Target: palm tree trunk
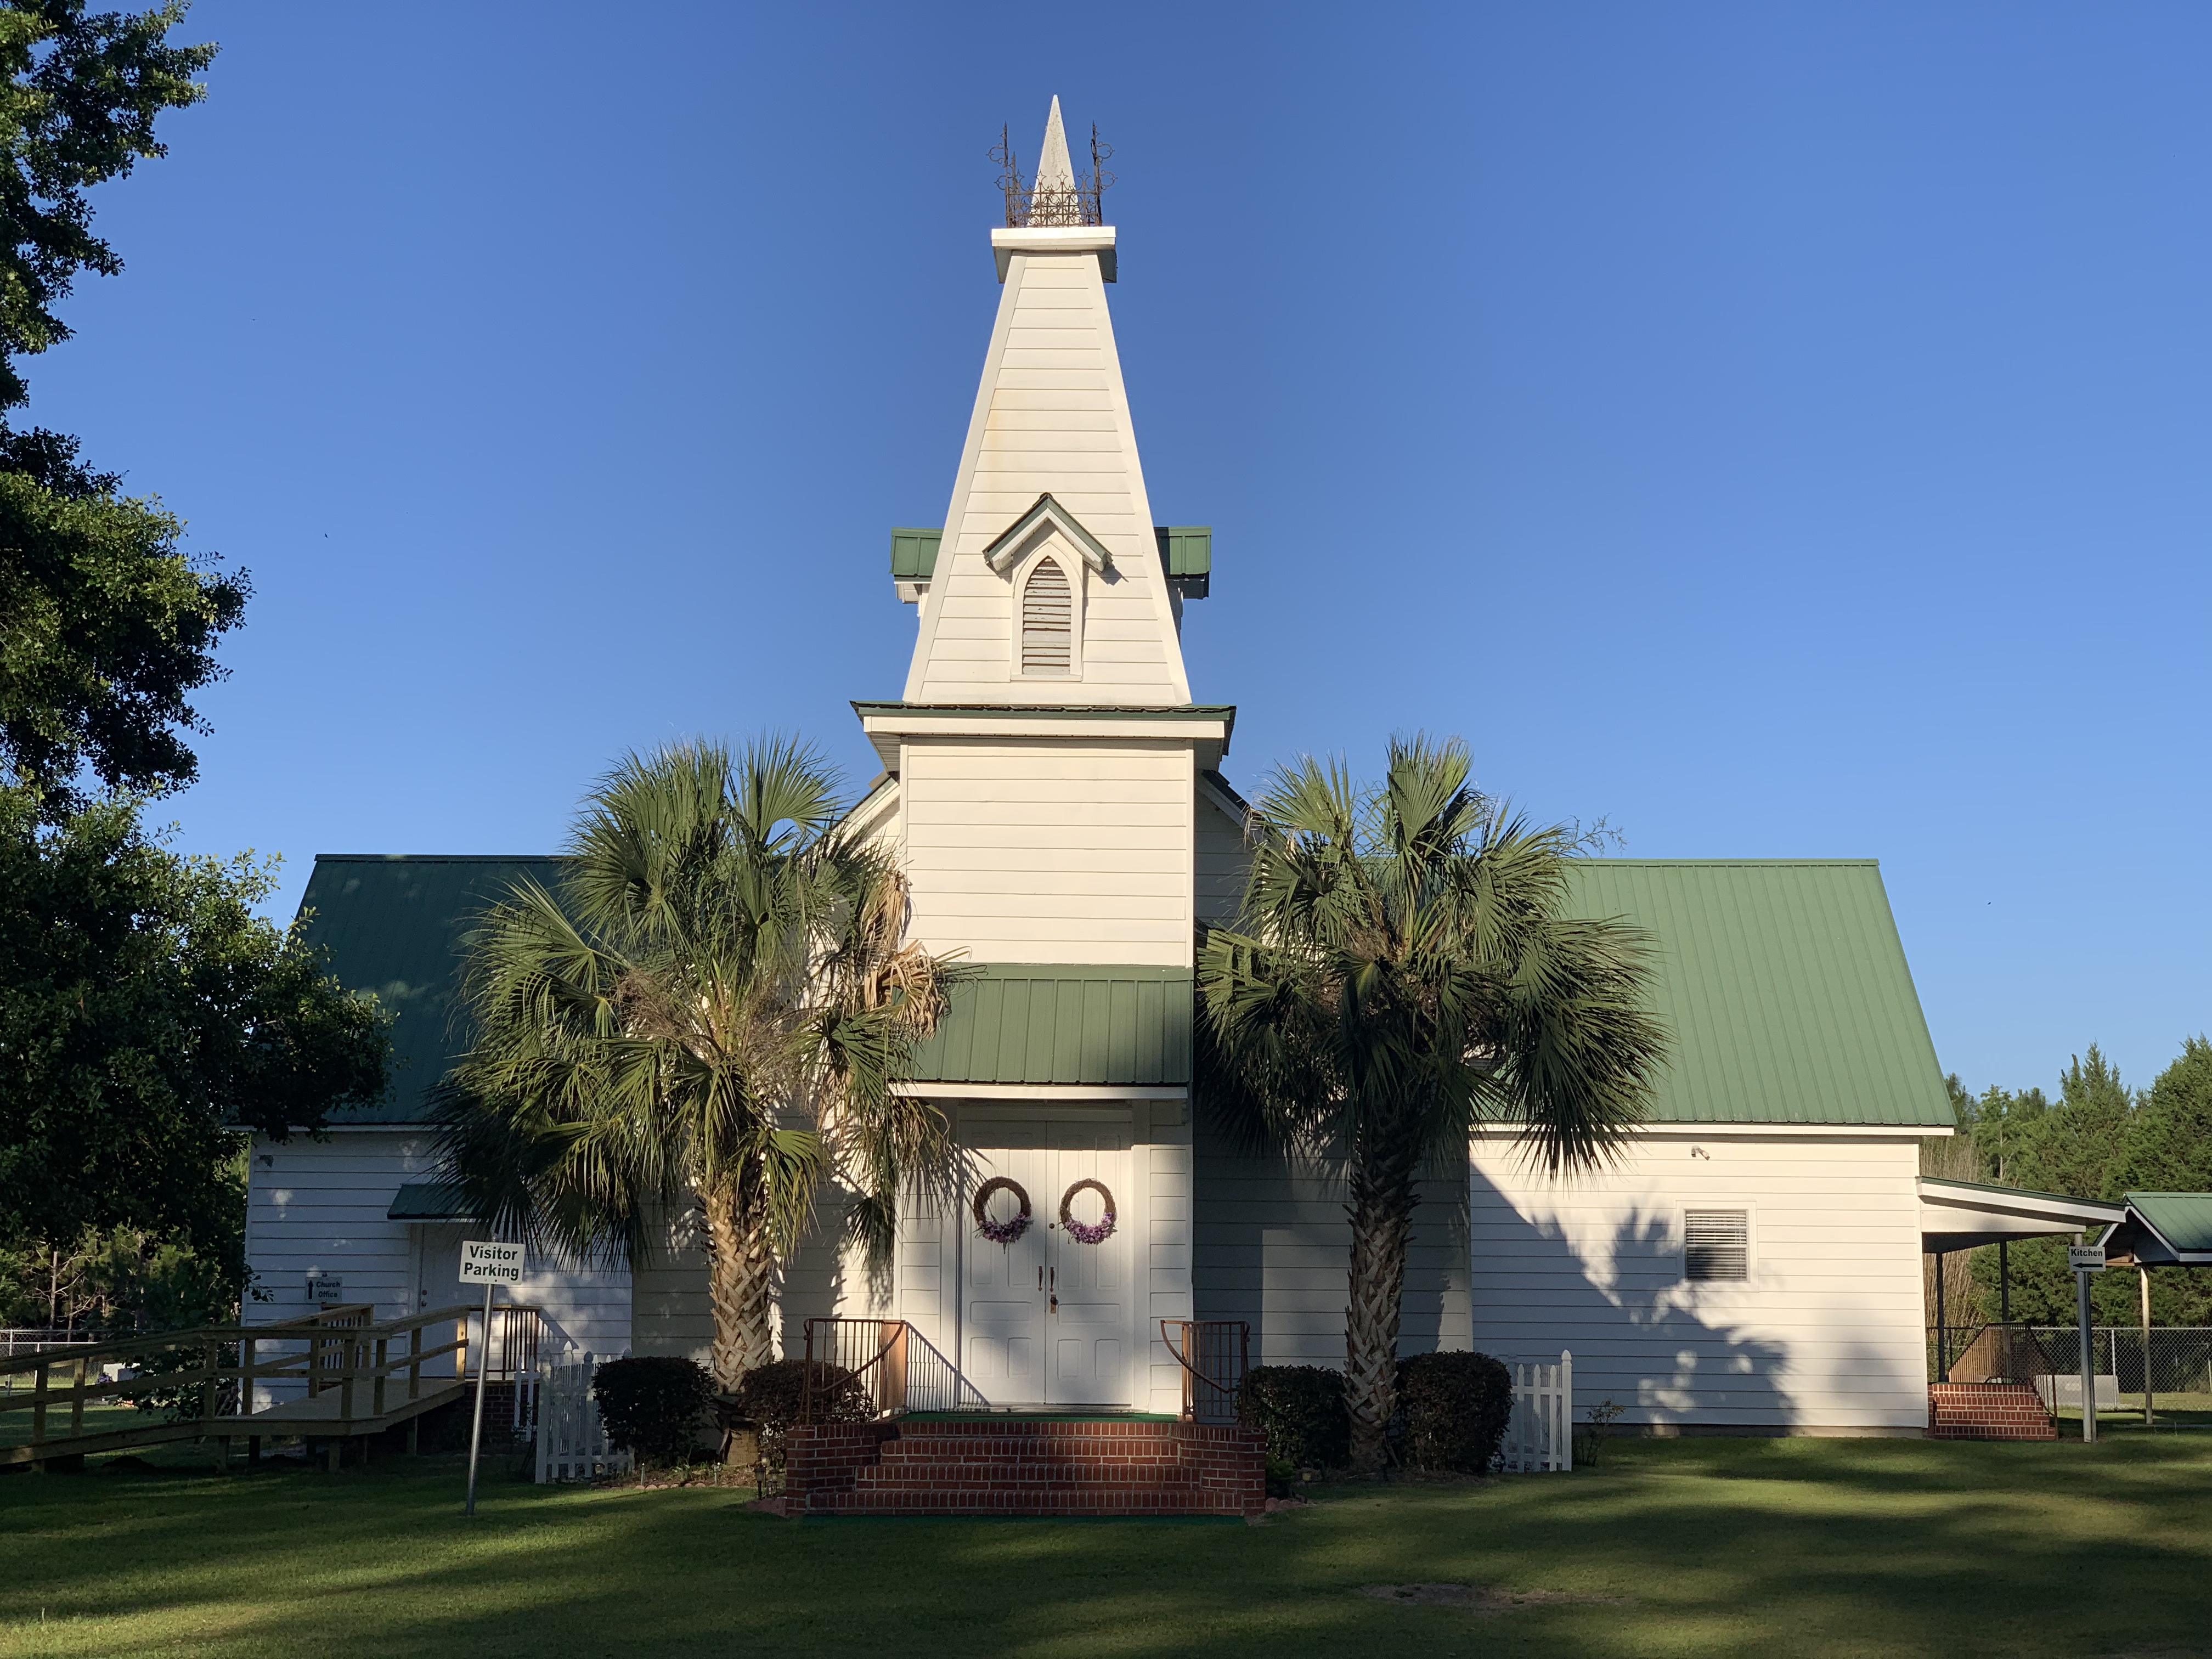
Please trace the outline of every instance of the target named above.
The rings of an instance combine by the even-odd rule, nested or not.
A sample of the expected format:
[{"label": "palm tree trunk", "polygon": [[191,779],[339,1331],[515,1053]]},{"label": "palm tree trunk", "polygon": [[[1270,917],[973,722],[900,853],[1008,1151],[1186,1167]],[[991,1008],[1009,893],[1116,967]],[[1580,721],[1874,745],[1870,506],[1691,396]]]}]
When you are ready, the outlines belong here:
[{"label": "palm tree trunk", "polygon": [[1388,1461],[1386,1431],[1395,1406],[1395,1367],[1407,1257],[1417,1197],[1414,1182],[1417,1152],[1408,1135],[1398,1145],[1377,1149],[1367,1136],[1355,1151],[1351,1181],[1352,1244],[1346,1328],[1346,1401],[1351,1423],[1351,1455],[1354,1470],[1370,1473],[1381,1470]]},{"label": "palm tree trunk", "polygon": [[766,1227],[755,1206],[746,1204],[739,1189],[732,1187],[702,1195],[709,1245],[708,1285],[714,1326],[709,1365],[719,1389],[733,1390],[746,1371],[768,1363],[773,1356],[770,1307],[775,1263]]}]

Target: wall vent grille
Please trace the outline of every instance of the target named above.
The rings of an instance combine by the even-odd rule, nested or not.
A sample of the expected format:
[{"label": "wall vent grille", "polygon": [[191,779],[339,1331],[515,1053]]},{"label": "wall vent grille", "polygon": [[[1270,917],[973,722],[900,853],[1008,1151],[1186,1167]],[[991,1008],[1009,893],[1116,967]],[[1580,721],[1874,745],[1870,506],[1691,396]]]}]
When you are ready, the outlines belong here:
[{"label": "wall vent grille", "polygon": [[1023,592],[1021,671],[1024,675],[1066,676],[1072,672],[1072,629],[1073,594],[1066,574],[1055,559],[1047,557],[1040,561],[1029,577]]}]

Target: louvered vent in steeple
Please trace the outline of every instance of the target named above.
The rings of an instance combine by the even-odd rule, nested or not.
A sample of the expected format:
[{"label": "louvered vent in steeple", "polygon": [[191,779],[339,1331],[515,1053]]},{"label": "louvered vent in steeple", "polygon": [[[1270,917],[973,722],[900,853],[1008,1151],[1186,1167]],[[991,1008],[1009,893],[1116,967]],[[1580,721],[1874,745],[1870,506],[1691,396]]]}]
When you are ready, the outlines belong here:
[{"label": "louvered vent in steeple", "polygon": [[1021,671],[1024,675],[1066,677],[1072,672],[1072,592],[1066,576],[1057,561],[1048,556],[1039,561],[1023,588]]}]

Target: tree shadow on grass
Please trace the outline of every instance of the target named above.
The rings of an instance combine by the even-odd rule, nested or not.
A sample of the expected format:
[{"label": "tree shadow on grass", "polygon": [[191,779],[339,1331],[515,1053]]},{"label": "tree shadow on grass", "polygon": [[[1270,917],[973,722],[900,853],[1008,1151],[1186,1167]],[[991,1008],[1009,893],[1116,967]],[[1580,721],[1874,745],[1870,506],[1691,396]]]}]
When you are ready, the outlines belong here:
[{"label": "tree shadow on grass", "polygon": [[[1831,1442],[1638,1443],[1595,1474],[1515,1477],[1472,1487],[1337,1487],[1310,1509],[1253,1529],[1115,1523],[811,1527],[744,1511],[738,1492],[565,1492],[495,1482],[473,1522],[460,1517],[459,1463],[237,1480],[27,1479],[0,1483],[0,1521],[11,1539],[0,1650],[247,1655],[507,1656],[816,1654],[1225,1656],[1448,1650],[1474,1628],[1465,1610],[1388,1606],[1358,1594],[1372,1583],[1456,1583],[1612,1598],[1608,1603],[1536,1605],[1487,1618],[1481,1629],[1535,1655],[2079,1656],[2149,1651],[2197,1640],[2207,1559],[2200,1499],[2212,1455],[2153,1446],[2151,1464],[2079,1463],[2075,1479],[2038,1492],[1972,1478],[1996,1465],[1946,1460],[1965,1448]],[[33,1648],[25,1625],[40,1606],[78,1632],[69,1647]],[[1932,1470],[1899,1482],[1895,1452],[1929,1453]]]}]

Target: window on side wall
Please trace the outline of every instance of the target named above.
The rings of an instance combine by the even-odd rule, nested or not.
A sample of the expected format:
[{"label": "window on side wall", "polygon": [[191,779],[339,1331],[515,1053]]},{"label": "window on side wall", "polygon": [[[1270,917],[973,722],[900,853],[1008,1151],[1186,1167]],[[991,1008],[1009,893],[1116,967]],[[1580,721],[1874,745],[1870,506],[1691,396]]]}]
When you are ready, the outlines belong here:
[{"label": "window on side wall", "polygon": [[1695,1209],[1684,1211],[1684,1278],[1690,1281],[1744,1281],[1749,1278],[1749,1212],[1746,1210]]}]

